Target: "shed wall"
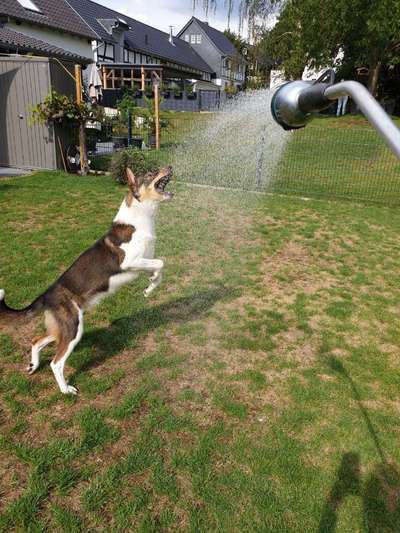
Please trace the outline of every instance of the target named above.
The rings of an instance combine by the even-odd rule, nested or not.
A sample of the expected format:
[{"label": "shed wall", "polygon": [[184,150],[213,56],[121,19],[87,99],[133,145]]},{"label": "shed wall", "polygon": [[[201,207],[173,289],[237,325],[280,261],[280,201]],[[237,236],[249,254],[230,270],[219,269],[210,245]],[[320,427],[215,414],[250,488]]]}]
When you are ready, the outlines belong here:
[{"label": "shed wall", "polygon": [[31,108],[42,101],[49,92],[50,88],[49,60],[25,56],[20,58],[0,58],[0,109],[4,112],[0,113],[0,166],[13,166],[21,168],[56,168],[53,128],[46,125],[31,124]]}]

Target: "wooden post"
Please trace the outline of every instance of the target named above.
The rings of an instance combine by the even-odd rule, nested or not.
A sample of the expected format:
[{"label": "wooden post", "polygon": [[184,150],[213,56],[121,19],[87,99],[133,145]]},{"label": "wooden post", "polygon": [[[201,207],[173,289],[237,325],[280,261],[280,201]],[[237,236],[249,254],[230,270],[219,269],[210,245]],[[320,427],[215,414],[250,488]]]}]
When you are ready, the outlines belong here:
[{"label": "wooden post", "polygon": [[157,82],[155,83],[154,84],[154,93],[155,115],[155,125],[156,145],[156,149],[159,150],[160,148],[160,122],[159,107],[160,103],[159,94],[159,83]]},{"label": "wooden post", "polygon": [[141,67],[141,89],[144,93],[145,89],[145,70],[143,64]]},{"label": "wooden post", "polygon": [[82,92],[81,71],[81,65],[76,64],[75,67],[75,72],[76,92],[76,100],[79,105],[82,101]]},{"label": "wooden post", "polygon": [[105,66],[102,66],[102,70],[103,84],[103,88],[106,89],[107,89],[107,79],[106,70]]},{"label": "wooden post", "polygon": [[[82,121],[79,124],[79,143],[80,159],[81,175],[87,175],[89,170],[88,160],[87,156],[86,147],[86,140],[85,125]],[[82,104],[82,84],[81,69],[81,65],[76,64],[75,67],[76,96],[77,105]]]}]

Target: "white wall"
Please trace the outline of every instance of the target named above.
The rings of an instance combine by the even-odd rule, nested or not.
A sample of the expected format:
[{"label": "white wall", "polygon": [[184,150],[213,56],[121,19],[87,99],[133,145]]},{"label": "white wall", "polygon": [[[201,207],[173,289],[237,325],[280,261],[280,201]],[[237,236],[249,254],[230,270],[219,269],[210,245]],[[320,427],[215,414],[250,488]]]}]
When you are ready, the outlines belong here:
[{"label": "white wall", "polygon": [[27,23],[17,24],[14,22],[9,22],[6,26],[13,30],[21,33],[41,40],[47,43],[51,44],[78,55],[89,58],[93,58],[93,54],[91,40],[50,29],[32,25]]}]

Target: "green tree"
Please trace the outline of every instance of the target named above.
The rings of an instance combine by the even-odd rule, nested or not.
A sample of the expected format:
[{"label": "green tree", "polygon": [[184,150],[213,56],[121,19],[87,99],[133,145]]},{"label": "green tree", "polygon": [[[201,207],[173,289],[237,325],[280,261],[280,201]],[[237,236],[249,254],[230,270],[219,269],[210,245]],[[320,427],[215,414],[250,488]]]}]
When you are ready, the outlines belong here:
[{"label": "green tree", "polygon": [[369,77],[368,86],[371,93],[375,95],[377,91],[379,77],[383,65],[394,65],[400,63],[400,0],[352,0],[347,2],[341,0],[342,13],[341,18],[336,24],[335,33],[342,38],[342,47],[344,54],[344,60],[352,63],[356,66],[367,66],[369,70]]},{"label": "green tree", "polygon": [[224,30],[224,34],[232,43],[235,47],[238,52],[243,55],[246,55],[249,44],[248,43],[241,35],[234,32],[229,29]]},{"label": "green tree", "polygon": [[299,0],[288,0],[281,11],[276,25],[272,30],[265,32],[260,42],[263,52],[276,61],[281,63],[286,75],[290,78],[300,78],[305,67],[320,68],[329,65],[333,65],[347,69],[347,72],[353,72],[356,67],[365,66],[369,68],[369,90],[376,95],[381,67],[400,63],[400,0],[394,0]]},{"label": "green tree", "polygon": [[[258,20],[267,18],[271,13],[276,12],[285,1],[286,0],[202,0],[202,5],[206,13],[217,8],[218,4],[224,2],[227,13],[228,28],[230,25],[230,20],[234,11],[236,11],[239,17],[239,30],[242,29],[244,20],[248,21],[250,32],[252,33],[256,26]],[[192,0],[193,9],[199,4],[199,0]]]}]

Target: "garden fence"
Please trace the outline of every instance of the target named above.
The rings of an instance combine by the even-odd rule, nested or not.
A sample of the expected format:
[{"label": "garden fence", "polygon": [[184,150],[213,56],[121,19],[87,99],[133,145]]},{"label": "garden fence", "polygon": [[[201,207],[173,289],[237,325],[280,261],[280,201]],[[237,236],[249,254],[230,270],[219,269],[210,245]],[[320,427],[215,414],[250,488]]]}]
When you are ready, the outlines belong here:
[{"label": "garden fence", "polygon": [[[358,116],[350,116],[342,119],[320,118],[303,129],[291,132],[279,161],[275,167],[267,165],[260,169],[262,189],[271,192],[301,196],[374,202],[390,205],[400,205],[400,163],[387,147],[375,131],[368,123]],[[131,144],[144,149],[154,149],[154,135],[144,120],[133,119],[131,131],[127,124],[122,124],[115,119],[111,119],[103,125],[102,130],[89,135],[89,147],[91,159],[97,160]],[[168,163],[174,150],[181,147],[189,135],[193,138],[193,132],[201,132],[209,121],[214,119],[215,113],[175,113],[167,119],[162,118],[161,139],[161,148],[156,156],[161,163]],[[246,188],[257,189],[258,177],[254,175],[254,181],[248,178]],[[221,156],[220,173],[230,173]],[[221,184],[221,179],[217,179],[215,185]]]},{"label": "garden fence", "polygon": [[303,129],[292,132],[282,156],[270,181],[269,190],[280,193],[297,195],[383,203],[389,205],[400,205],[400,162],[390,150],[372,127],[358,117],[341,119],[321,119]]}]

